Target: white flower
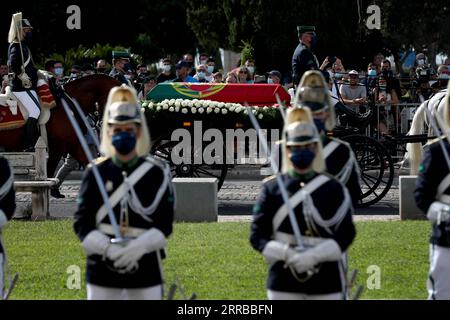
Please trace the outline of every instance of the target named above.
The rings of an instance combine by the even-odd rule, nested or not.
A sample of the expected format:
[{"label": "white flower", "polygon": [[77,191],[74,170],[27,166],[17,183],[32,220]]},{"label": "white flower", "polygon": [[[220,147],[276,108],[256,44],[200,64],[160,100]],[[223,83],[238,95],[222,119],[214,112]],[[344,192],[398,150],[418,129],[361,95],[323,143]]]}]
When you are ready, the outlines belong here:
[{"label": "white flower", "polygon": [[236,107],[233,106],[229,107],[229,111],[232,112],[236,111],[235,110],[235,108]]},{"label": "white flower", "polygon": [[159,106],[155,109],[158,111],[161,111],[162,110],[161,106]]},{"label": "white flower", "polygon": [[187,100],[183,100],[181,103],[182,106],[184,107],[188,106],[188,101]]},{"label": "white flower", "polygon": [[195,107],[199,108],[202,107],[202,103],[201,102],[197,100],[194,104],[195,106]]},{"label": "white flower", "polygon": [[152,102],[151,101],[148,105],[149,108],[153,108],[154,107],[154,103]]},{"label": "white flower", "polygon": [[148,106],[148,102],[146,101],[144,101],[141,106],[143,107],[141,108],[144,108]]},{"label": "white flower", "polygon": [[198,111],[199,114],[203,114],[205,110],[204,108],[199,108]]},{"label": "white flower", "polygon": [[236,113],[240,113],[242,109],[242,107],[237,107],[235,110]]},{"label": "white flower", "polygon": [[210,106],[209,103],[211,101],[207,100],[203,100],[202,103],[203,107],[207,107],[206,108]]},{"label": "white flower", "polygon": [[162,109],[165,110],[167,110],[169,107],[169,105],[165,103],[162,105]]},{"label": "white flower", "polygon": [[211,101],[210,106],[212,106],[214,108],[218,108],[218,103],[214,101]]},{"label": "white flower", "polygon": [[182,104],[178,101],[177,101],[175,102],[174,103],[175,107],[180,107],[181,105]]},{"label": "white flower", "polygon": [[194,107],[191,108],[191,113],[193,114],[197,113],[197,109]]},{"label": "white flower", "polygon": [[248,115],[248,110],[246,108],[243,113],[246,115]]},{"label": "white flower", "polygon": [[217,114],[220,113],[220,108],[214,108],[214,112]]},{"label": "white flower", "polygon": [[169,100],[166,101],[171,105],[175,104],[175,99],[171,99]]},{"label": "white flower", "polygon": [[180,111],[184,114],[187,114],[188,113],[188,109],[186,108],[184,108]]},{"label": "white flower", "polygon": [[263,119],[264,115],[263,117],[263,114],[259,114],[258,117],[259,119]]},{"label": "white flower", "polygon": [[255,109],[253,109],[252,112],[255,116],[257,114],[257,110]]},{"label": "white flower", "polygon": [[225,108],[222,109],[222,114],[224,114],[224,115],[228,113],[228,110]]},{"label": "white flower", "polygon": [[270,107],[266,106],[264,107],[263,108],[264,112],[265,111],[269,110],[269,108]]},{"label": "white flower", "polygon": [[180,107],[175,107],[175,112],[179,113],[178,112],[180,111]]},{"label": "white flower", "polygon": [[219,108],[223,108],[225,105],[225,103],[221,102],[219,102],[218,105]]},{"label": "white flower", "polygon": [[174,112],[175,110],[175,108],[174,107],[170,107],[169,110],[170,112]]},{"label": "white flower", "polygon": [[211,113],[213,109],[210,107],[209,106],[206,110],[207,114]]},{"label": "white flower", "polygon": [[187,105],[187,106],[191,108],[194,107],[194,102],[193,104],[192,100],[188,100]]}]

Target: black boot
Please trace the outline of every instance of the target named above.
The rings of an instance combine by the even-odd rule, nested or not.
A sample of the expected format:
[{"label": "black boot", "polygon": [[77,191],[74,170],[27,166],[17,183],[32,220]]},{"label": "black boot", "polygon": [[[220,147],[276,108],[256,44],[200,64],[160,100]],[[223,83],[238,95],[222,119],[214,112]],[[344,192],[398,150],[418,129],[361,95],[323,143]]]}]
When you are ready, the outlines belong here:
[{"label": "black boot", "polygon": [[24,147],[25,147],[24,151],[27,152],[34,152],[35,148],[35,145],[38,139],[39,135],[38,124],[38,120],[34,118],[29,118],[26,123],[25,128],[25,136]]},{"label": "black boot", "polygon": [[65,195],[61,194],[59,190],[59,188],[52,188],[50,191],[50,193],[52,197],[60,199],[65,198]]}]

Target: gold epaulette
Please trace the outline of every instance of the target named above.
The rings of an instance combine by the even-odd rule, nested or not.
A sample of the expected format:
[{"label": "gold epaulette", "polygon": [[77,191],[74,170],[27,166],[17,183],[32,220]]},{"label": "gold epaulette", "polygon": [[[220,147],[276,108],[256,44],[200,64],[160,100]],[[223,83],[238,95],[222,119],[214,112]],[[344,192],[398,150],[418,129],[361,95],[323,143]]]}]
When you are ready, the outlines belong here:
[{"label": "gold epaulette", "polygon": [[[99,157],[95,159],[94,158],[93,163],[96,165],[98,165],[109,159],[109,157]],[[89,163],[88,167],[92,167],[92,163]]]},{"label": "gold epaulette", "polygon": [[276,178],[276,175],[273,175],[268,177],[264,179],[263,178],[263,183],[269,182],[270,181]]}]

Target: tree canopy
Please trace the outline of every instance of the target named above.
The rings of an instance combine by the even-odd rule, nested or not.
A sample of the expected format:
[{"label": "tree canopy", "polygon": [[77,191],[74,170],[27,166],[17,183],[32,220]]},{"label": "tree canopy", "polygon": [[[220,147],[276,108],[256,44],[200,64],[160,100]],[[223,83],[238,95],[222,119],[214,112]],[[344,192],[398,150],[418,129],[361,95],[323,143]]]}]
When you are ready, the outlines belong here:
[{"label": "tree canopy", "polygon": [[[145,62],[151,62],[167,55],[179,57],[185,52],[206,51],[214,55],[221,48],[241,51],[243,41],[253,46],[257,66],[262,70],[278,69],[282,71],[290,71],[292,54],[298,43],[296,25],[316,25],[319,40],[316,53],[320,61],[328,55],[335,55],[341,58],[347,68],[364,68],[375,53],[389,49],[395,54],[404,46],[412,46],[419,50],[426,46],[430,56],[450,50],[450,44],[445,36],[449,34],[450,28],[448,0],[423,1],[419,2],[394,0],[347,0],[335,1],[317,0],[313,1],[305,0],[137,0],[126,2],[113,2],[98,0],[62,1],[38,0],[31,2],[6,2],[2,4],[3,19],[0,23],[4,41],[1,45],[2,59],[6,58],[7,45],[6,40],[12,12],[22,11],[35,28],[32,47],[35,59],[43,59],[55,53],[64,54],[67,50],[81,46],[89,48],[97,44],[130,48],[135,53],[143,57]],[[381,9],[381,30],[369,30],[366,26],[367,6],[377,4]],[[69,15],[66,11],[69,4],[77,4],[81,10],[81,30],[70,30],[65,26]]]}]

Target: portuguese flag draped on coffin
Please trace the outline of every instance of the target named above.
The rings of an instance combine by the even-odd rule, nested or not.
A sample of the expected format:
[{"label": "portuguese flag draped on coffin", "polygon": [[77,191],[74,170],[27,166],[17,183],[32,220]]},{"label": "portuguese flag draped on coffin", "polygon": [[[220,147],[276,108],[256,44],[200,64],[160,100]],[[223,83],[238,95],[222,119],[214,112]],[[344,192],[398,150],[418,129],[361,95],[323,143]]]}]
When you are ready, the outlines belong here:
[{"label": "portuguese flag draped on coffin", "polygon": [[290,105],[290,96],[286,90],[280,85],[268,84],[224,84],[172,83],[160,83],[148,93],[147,100],[151,100],[158,102],[168,99],[202,99],[230,103],[238,103],[242,104],[246,102],[252,106],[268,106],[277,104],[276,94],[278,94],[282,102],[286,105]]}]

